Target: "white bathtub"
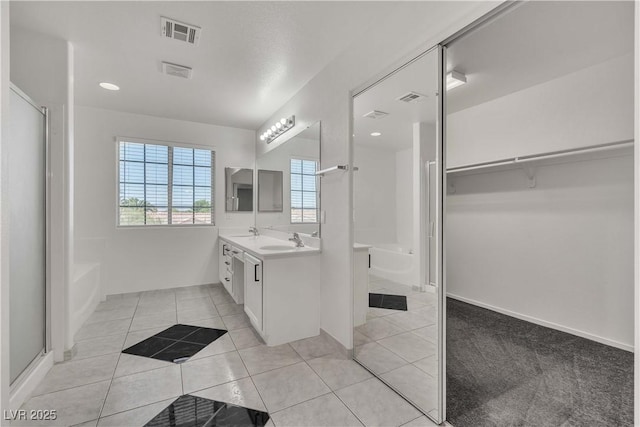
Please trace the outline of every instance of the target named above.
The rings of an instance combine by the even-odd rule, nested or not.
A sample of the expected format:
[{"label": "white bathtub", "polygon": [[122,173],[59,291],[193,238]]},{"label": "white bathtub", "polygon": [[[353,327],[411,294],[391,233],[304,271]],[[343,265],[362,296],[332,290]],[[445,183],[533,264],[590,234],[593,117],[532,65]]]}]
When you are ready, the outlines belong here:
[{"label": "white bathtub", "polygon": [[415,254],[409,249],[396,244],[375,244],[368,250],[371,257],[371,263],[370,274],[409,286],[415,286],[419,285],[419,262]]}]

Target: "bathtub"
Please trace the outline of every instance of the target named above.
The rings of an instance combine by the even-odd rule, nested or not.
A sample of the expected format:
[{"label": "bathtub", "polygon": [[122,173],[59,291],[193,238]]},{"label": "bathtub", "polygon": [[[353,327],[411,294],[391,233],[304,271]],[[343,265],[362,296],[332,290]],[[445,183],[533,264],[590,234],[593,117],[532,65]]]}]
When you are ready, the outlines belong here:
[{"label": "bathtub", "polygon": [[399,283],[409,286],[415,286],[419,285],[419,261],[416,255],[408,248],[395,244],[373,244],[369,251],[371,261],[370,274]]}]

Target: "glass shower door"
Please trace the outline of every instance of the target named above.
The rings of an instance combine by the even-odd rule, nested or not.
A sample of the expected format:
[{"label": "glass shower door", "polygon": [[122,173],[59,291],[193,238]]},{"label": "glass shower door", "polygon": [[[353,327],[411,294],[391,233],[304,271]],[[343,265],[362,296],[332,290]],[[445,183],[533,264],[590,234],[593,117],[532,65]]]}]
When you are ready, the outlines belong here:
[{"label": "glass shower door", "polygon": [[442,220],[444,185],[443,167],[444,163],[442,124],[442,47],[437,47],[423,54],[353,98],[353,165],[359,169],[354,174],[354,244],[363,244],[369,247],[369,262],[368,269],[354,257],[354,359],[430,418],[439,423],[444,420],[444,340],[443,243]]},{"label": "glass shower door", "polygon": [[10,231],[9,255],[10,281],[10,382],[13,383],[45,349],[46,343],[46,196],[47,151],[46,146],[46,116],[42,109],[38,107],[18,89],[12,86],[10,96],[10,137],[8,148]]}]

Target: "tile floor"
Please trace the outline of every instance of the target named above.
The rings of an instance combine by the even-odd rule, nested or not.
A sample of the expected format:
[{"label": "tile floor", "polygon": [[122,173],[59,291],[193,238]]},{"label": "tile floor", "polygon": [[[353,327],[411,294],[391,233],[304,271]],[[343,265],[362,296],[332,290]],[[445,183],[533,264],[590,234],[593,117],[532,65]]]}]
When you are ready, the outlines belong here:
[{"label": "tile floor", "polygon": [[416,405],[427,412],[434,411],[437,404],[437,360],[436,293],[420,292],[417,289],[372,275],[369,281],[370,292],[383,294],[402,295],[407,297],[407,311],[369,307],[366,324],[356,327],[354,334],[355,358],[369,368]]},{"label": "tile floor", "polygon": [[[77,353],[72,360],[55,365],[22,409],[57,409],[58,417],[55,422],[17,422],[13,425],[112,426],[143,426],[181,395],[187,394],[269,412],[271,418],[267,425],[290,426],[433,425],[428,419],[355,362],[341,355],[334,343],[323,335],[275,347],[266,347],[251,327],[241,305],[236,305],[221,285],[209,285],[115,296],[100,304],[76,335]],[[121,353],[127,348],[177,323],[230,331],[181,364]],[[419,360],[412,366],[428,365],[416,352],[408,358]],[[412,372],[389,370],[389,375],[402,378]],[[415,300],[414,307],[427,305]]]}]

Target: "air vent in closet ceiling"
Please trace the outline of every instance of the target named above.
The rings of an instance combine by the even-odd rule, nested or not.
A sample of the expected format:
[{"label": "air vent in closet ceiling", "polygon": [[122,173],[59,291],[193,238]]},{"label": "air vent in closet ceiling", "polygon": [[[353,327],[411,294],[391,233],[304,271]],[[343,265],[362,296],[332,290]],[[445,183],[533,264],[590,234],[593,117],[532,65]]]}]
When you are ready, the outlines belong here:
[{"label": "air vent in closet ceiling", "polygon": [[192,68],[176,64],[169,63],[162,61],[162,69],[163,73],[172,76],[188,79],[190,79],[192,75]]},{"label": "air vent in closet ceiling", "polygon": [[409,92],[395,99],[399,101],[410,103],[417,103],[422,101],[427,98],[427,96],[416,92]]},{"label": "air vent in closet ceiling", "polygon": [[169,18],[161,17],[161,31],[163,36],[188,43],[193,45],[197,45],[199,41],[201,30],[201,28],[197,26],[185,23]]},{"label": "air vent in closet ceiling", "polygon": [[377,119],[382,118],[388,115],[388,113],[382,111],[374,110],[362,116],[365,118]]}]

